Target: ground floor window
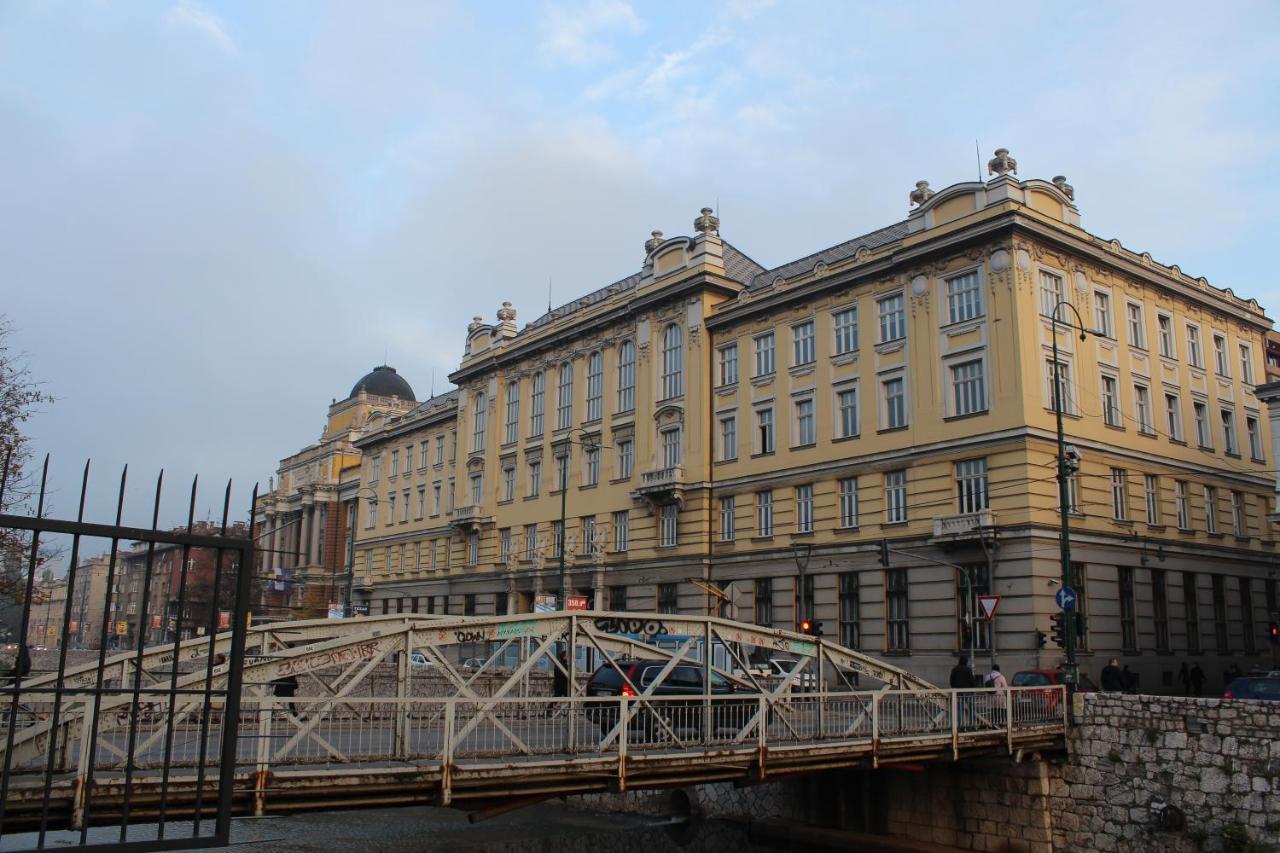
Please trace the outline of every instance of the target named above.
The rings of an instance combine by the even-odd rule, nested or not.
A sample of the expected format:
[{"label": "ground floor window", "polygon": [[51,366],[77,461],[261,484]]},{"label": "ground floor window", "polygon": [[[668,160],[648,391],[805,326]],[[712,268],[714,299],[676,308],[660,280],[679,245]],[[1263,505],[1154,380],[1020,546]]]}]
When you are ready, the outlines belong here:
[{"label": "ground floor window", "polygon": [[886,649],[896,651],[910,650],[909,599],[907,570],[903,568],[889,569],[885,572],[886,596]]},{"label": "ground floor window", "polygon": [[847,572],[839,575],[839,642],[847,648],[856,649],[860,648],[860,599],[859,576],[856,572]]},{"label": "ground floor window", "polygon": [[772,610],[772,584],[771,579],[756,579],[754,586],[754,622],[759,625],[766,626],[771,626],[773,621]]}]

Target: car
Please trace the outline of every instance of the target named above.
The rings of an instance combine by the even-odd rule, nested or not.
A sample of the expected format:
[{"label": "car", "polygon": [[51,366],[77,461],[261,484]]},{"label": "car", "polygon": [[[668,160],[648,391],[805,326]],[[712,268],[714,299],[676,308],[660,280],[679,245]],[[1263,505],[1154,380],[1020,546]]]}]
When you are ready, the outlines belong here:
[{"label": "car", "polygon": [[474,672],[483,668],[486,661],[481,658],[469,658],[462,661],[461,668],[467,672]]},{"label": "car", "polygon": [[1224,693],[1224,699],[1241,699],[1261,701],[1280,701],[1280,677],[1241,677],[1233,680]]},{"label": "car", "polygon": [[[646,740],[665,730],[654,716],[659,714],[666,725],[675,730],[701,727],[701,698],[704,694],[703,666],[695,664],[677,664],[649,694],[658,697],[681,696],[699,697],[688,702],[659,701],[631,716],[628,729],[639,733]],[[637,690],[645,693],[668,663],[662,660],[622,659],[615,661],[616,667],[606,664],[598,668],[586,683],[587,697],[637,696]],[[713,701],[714,728],[741,728],[757,705],[751,698],[739,702]],[[602,734],[607,734],[618,722],[619,706],[609,703],[589,703],[586,712],[588,719],[598,724]],[[709,691],[712,696],[724,696],[736,693],[736,686],[730,681],[713,671]]]},{"label": "car", "polygon": [[[768,662],[771,670],[767,675],[780,681],[786,678],[789,673],[798,665],[797,659],[787,658],[771,658]],[[805,668],[792,681],[791,688],[807,692],[817,690],[817,678],[811,668]]]},{"label": "car", "polygon": [[435,668],[436,664],[431,660],[421,651],[413,651],[410,656],[410,664],[413,670],[426,670]]},{"label": "car", "polygon": [[[1062,684],[1062,669],[1035,669],[1015,672],[1010,682],[1010,686],[1015,688],[1026,687],[1048,687]],[[1054,713],[1059,706],[1061,695],[1059,691],[1020,691],[1016,700],[1021,708],[1041,710],[1048,713]],[[1097,685],[1084,673],[1079,673],[1076,691],[1086,693],[1098,692]]]}]

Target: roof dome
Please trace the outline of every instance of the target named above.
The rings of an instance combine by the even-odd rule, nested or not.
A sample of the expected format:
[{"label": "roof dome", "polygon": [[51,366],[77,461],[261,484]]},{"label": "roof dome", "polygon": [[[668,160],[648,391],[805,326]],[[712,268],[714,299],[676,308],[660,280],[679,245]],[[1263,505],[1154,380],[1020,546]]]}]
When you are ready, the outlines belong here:
[{"label": "roof dome", "polygon": [[370,396],[397,397],[404,401],[416,402],[413,390],[406,380],[397,374],[395,368],[385,365],[376,367],[354,385],[348,399],[355,398],[363,390]]}]

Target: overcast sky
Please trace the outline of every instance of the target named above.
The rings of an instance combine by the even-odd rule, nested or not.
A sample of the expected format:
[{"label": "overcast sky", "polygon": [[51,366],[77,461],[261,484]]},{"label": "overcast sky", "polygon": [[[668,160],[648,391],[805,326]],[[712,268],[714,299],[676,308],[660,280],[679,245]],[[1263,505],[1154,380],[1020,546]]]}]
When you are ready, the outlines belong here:
[{"label": "overcast sky", "polygon": [[523,324],[545,310],[549,279],[557,305],[638,270],[649,230],[688,234],[699,206],[719,204],[723,236],[769,267],[903,218],[916,179],[940,187],[973,178],[996,146],[1009,147],[1023,177],[1068,176],[1087,229],[1280,310],[1272,255],[1280,228],[1280,3],[1064,4],[688,2],[406,3],[21,2],[0,1],[0,311],[10,316],[32,371],[59,400],[29,424],[37,451],[52,451],[55,514],[73,515],[82,459],[95,460],[88,516],[109,521],[120,465],[132,465],[126,520],[143,523],[156,471],[165,467],[169,497],[161,523],[179,523],[192,474],[202,475],[201,516],[233,477],[241,517],[254,481],[265,484],[280,458],[317,439],[328,404],[386,356],[424,398],[457,365],[468,320],[512,300]]}]

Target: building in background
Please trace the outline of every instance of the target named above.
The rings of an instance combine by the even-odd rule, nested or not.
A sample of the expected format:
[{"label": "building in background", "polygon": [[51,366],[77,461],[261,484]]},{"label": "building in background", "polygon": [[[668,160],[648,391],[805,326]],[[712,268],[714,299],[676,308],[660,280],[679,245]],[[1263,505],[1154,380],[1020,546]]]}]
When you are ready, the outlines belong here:
[{"label": "building in background", "polygon": [[31,603],[28,616],[27,635],[27,645],[33,649],[56,649],[62,646],[62,628],[67,602],[67,584],[64,578],[55,578],[50,572],[46,571],[32,584]]},{"label": "building in background", "polygon": [[109,555],[100,555],[82,560],[77,567],[74,587],[71,592],[72,601],[70,633],[74,647],[94,649],[101,647],[103,622],[106,617],[108,605],[107,584],[110,562]]}]

